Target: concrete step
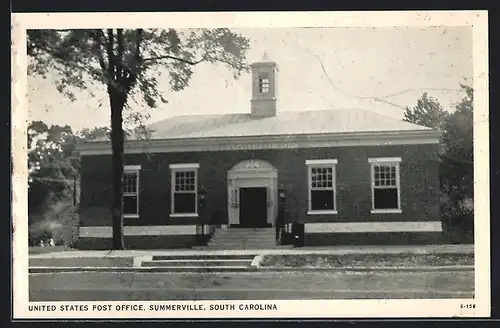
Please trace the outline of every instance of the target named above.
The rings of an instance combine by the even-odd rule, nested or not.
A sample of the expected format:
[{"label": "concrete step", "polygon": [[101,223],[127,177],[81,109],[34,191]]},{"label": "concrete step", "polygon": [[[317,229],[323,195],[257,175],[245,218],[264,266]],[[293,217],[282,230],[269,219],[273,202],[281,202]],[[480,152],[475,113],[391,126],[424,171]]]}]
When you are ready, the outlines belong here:
[{"label": "concrete step", "polygon": [[240,238],[247,239],[276,239],[275,235],[264,235],[252,234],[248,234],[242,235],[244,234],[216,234],[211,238],[230,239],[242,239]]},{"label": "concrete step", "polygon": [[229,246],[225,245],[208,245],[204,247],[204,249],[219,250],[225,250],[229,249],[236,250],[259,250],[276,249],[275,245],[270,246],[266,245],[233,245]]},{"label": "concrete step", "polygon": [[258,238],[260,239],[248,238],[212,238],[211,241],[213,241],[218,242],[216,241],[231,243],[239,243],[243,242],[250,243],[257,243],[255,244],[262,243],[276,243],[276,239],[274,238],[266,239]]},{"label": "concrete step", "polygon": [[261,239],[275,239],[275,237],[274,235],[270,236],[252,235],[216,235],[211,238],[226,239],[256,239],[254,240]]},{"label": "concrete step", "polygon": [[268,244],[252,245],[244,245],[238,244],[230,246],[224,245],[216,245],[211,243],[204,246],[196,246],[192,249],[205,250],[223,251],[234,250],[239,250],[254,251],[255,255],[252,255],[252,257],[258,255],[260,250],[284,249],[291,249],[294,247],[291,245],[280,245],[272,244],[266,245]]},{"label": "concrete step", "polygon": [[215,232],[214,237],[225,238],[275,238],[275,236],[274,234],[270,235],[254,234],[218,234],[216,233]]},{"label": "concrete step", "polygon": [[227,259],[217,260],[211,259],[209,260],[171,260],[149,261],[145,261],[141,263],[141,266],[146,267],[195,267],[199,266],[208,267],[239,267],[250,266],[253,260],[245,259]]},{"label": "concrete step", "polygon": [[226,230],[217,230],[206,247],[209,249],[274,249],[276,245],[275,228],[230,228]]},{"label": "concrete step", "polygon": [[[244,255],[222,254],[212,254],[208,255],[200,254],[196,254],[194,255],[161,255],[152,257],[152,261],[176,260],[222,260],[229,259],[248,260],[252,260],[257,255]],[[200,247],[205,247],[204,245]]]},{"label": "concrete step", "polygon": [[263,244],[272,245],[276,244],[276,241],[274,240],[269,240],[263,241],[265,240],[260,241],[246,240],[213,240],[212,239],[211,244],[257,244],[255,245]]},{"label": "concrete step", "polygon": [[228,230],[216,230],[215,233],[218,234],[222,234],[241,235],[249,234],[256,235],[275,235],[276,233],[277,232],[273,229],[269,230],[245,230],[235,229],[232,229]]},{"label": "concrete step", "polygon": [[225,238],[214,238],[210,241],[216,242],[227,243],[243,243],[241,242],[249,243],[253,243],[257,244],[264,243],[268,244],[271,243],[276,243],[276,241],[274,238],[270,239],[257,239],[249,238],[251,239],[237,238],[233,238],[229,239]]},{"label": "concrete step", "polygon": [[211,266],[193,265],[188,266],[145,266],[138,268],[134,268],[138,271],[147,272],[186,272],[190,273],[197,272],[241,272],[256,271],[259,269],[248,265],[242,266],[235,265],[233,266]]},{"label": "concrete step", "polygon": [[231,244],[240,244],[244,243],[249,244],[276,244],[276,242],[273,238],[273,240],[254,240],[248,239],[250,240],[240,239],[223,240],[219,239],[213,239],[209,242],[212,243]]},{"label": "concrete step", "polygon": [[218,230],[214,232],[217,234],[221,234],[240,235],[274,235],[276,234],[275,230],[267,231],[250,230],[240,231],[236,231],[232,230],[220,231]]}]

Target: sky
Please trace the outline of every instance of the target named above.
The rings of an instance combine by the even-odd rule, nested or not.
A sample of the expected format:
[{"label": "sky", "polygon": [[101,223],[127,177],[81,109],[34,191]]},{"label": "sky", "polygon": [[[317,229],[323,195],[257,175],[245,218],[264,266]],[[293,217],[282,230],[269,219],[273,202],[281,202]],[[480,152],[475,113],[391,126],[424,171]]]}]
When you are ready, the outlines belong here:
[{"label": "sky", "polygon": [[[263,60],[264,55],[278,64],[279,70],[277,82],[278,96],[277,111],[359,108],[402,119],[405,106],[413,107],[423,92],[439,100],[445,109],[450,110],[465,96],[458,85],[466,79],[472,84],[473,65],[472,58],[472,29],[468,27],[385,27],[381,28],[270,28],[232,29],[251,39],[251,47],[247,55],[247,63]],[[232,72],[222,65],[201,64],[196,66],[189,87],[179,92],[169,91],[167,79],[160,86],[168,102],[155,109],[147,109],[151,115],[148,123],[179,115],[238,113],[250,112],[251,86],[250,74],[245,74],[234,80]],[[70,125],[74,130],[109,124],[109,103],[105,88],[101,86],[94,97],[84,92],[78,94],[76,102],[71,102],[56,90],[53,79],[28,76],[29,120],[43,120],[47,124]],[[402,94],[385,98],[390,104],[373,100],[398,93]]]}]

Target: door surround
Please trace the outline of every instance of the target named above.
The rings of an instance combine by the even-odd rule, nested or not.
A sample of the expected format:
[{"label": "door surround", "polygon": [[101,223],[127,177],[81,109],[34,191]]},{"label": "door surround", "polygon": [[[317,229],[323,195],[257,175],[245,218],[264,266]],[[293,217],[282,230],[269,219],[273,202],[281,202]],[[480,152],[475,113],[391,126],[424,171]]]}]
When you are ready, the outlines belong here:
[{"label": "door surround", "polygon": [[227,173],[228,216],[228,221],[229,225],[238,225],[240,220],[239,195],[239,189],[247,187],[265,187],[267,190],[267,223],[275,227],[275,220],[277,213],[277,169],[270,163],[262,160],[253,159],[242,161],[233,166]]}]

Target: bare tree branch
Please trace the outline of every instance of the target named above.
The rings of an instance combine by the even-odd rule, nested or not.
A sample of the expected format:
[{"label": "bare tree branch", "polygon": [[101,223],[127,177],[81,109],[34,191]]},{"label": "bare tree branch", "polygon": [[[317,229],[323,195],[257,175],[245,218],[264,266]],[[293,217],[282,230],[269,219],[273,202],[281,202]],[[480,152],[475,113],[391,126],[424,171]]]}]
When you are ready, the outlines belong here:
[{"label": "bare tree branch", "polygon": [[164,59],[172,59],[187,63],[188,64],[193,65],[193,66],[205,61],[205,57],[200,60],[194,62],[180,58],[173,56],[168,55],[164,55],[164,56],[153,57],[147,58],[142,59],[142,62],[149,61],[154,61]]},{"label": "bare tree branch", "polygon": [[97,58],[101,68],[102,68],[103,72],[109,71],[108,70],[108,68],[105,63],[102,51],[103,39],[106,43],[104,33],[100,30],[96,30],[91,34],[94,41],[94,45],[92,49]]}]

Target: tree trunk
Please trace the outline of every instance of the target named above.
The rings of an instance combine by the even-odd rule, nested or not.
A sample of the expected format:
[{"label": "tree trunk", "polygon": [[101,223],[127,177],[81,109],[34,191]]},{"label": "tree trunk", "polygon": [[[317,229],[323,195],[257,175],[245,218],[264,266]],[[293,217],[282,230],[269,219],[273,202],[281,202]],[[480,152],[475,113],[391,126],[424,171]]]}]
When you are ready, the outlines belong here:
[{"label": "tree trunk", "polygon": [[108,90],[111,108],[111,135],[112,151],[113,173],[113,194],[112,217],[113,243],[113,250],[124,250],[123,221],[123,194],[122,190],[124,157],[124,137],[122,123],[122,113],[124,102],[122,93],[117,90],[111,85]]},{"label": "tree trunk", "polygon": [[73,176],[73,205],[76,209],[77,201],[77,176],[76,172]]}]

